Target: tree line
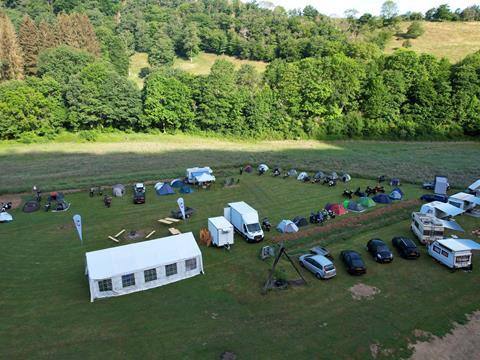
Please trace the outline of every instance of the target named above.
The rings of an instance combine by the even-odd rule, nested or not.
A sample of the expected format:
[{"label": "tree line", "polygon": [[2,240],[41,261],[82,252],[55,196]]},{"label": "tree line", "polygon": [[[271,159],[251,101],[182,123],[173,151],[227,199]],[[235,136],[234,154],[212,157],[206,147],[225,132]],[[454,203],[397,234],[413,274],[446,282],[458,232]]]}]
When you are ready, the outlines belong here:
[{"label": "tree line", "polygon": [[[373,32],[367,36],[351,36],[362,31],[354,25],[367,19],[351,17],[350,28],[346,30],[310,6],[300,11],[286,12],[283,8],[262,9],[255,3],[221,0],[202,0],[194,2],[181,0],[103,1],[52,0],[46,1],[2,1],[5,12],[0,14],[0,139],[14,139],[31,135],[49,136],[63,129],[71,131],[111,128],[130,131],[193,132],[211,132],[260,138],[337,137],[410,138],[477,136],[480,132],[480,54],[473,54],[456,64],[403,49],[389,55],[381,54],[382,36]],[[228,61],[217,61],[207,76],[195,76],[170,67],[175,56],[191,57],[201,50],[269,61],[266,72],[260,75],[252,66],[244,65],[237,69]],[[152,70],[143,72],[146,84],[141,91],[127,79],[129,55],[136,51],[147,51]],[[382,27],[390,27],[396,15],[394,3],[387,1],[382,8]]]}]

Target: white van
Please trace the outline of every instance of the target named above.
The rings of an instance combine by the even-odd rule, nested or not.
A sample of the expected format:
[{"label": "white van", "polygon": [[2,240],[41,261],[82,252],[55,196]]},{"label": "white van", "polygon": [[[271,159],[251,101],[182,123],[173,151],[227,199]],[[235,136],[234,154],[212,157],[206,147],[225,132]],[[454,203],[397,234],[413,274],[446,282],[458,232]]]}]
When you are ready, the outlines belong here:
[{"label": "white van", "polygon": [[431,243],[428,247],[428,254],[446,266],[452,269],[472,269],[472,250],[480,250],[480,245],[474,241],[465,239],[455,239],[452,238],[448,239],[438,240]]}]

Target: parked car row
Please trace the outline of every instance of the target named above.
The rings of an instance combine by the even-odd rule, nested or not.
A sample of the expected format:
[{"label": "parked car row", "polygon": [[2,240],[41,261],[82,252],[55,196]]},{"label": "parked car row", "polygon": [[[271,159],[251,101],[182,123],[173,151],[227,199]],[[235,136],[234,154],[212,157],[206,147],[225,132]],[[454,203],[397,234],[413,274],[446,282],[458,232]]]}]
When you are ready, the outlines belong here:
[{"label": "parked car row", "polygon": [[[336,275],[336,269],[333,261],[334,259],[330,252],[325,247],[316,246],[311,249],[309,254],[305,254],[299,257],[299,261],[300,265],[310,271],[319,279],[330,279]],[[339,254],[346,267],[348,273],[352,275],[361,275],[366,273],[367,269],[361,255],[357,251],[351,250],[344,250]],[[380,239],[372,239],[368,241],[366,248],[368,252],[372,255],[375,260],[380,263],[388,263],[392,262],[394,257],[392,252],[384,241]],[[406,259],[416,259],[421,255],[416,245],[412,240],[405,237],[393,237],[392,244],[397,250],[400,256]]]}]

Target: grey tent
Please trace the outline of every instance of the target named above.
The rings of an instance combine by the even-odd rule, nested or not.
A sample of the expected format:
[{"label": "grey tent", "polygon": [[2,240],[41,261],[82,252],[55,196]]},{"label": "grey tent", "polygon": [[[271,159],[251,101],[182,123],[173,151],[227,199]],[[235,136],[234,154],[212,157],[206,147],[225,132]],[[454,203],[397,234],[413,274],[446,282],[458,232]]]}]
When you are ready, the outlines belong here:
[{"label": "grey tent", "polygon": [[288,220],[282,220],[277,226],[277,230],[282,233],[291,233],[298,232],[299,229],[298,228],[292,221]]},{"label": "grey tent", "polygon": [[30,200],[26,202],[23,207],[23,212],[30,213],[36,211],[40,209],[40,204],[38,201],[34,200]]},{"label": "grey tent", "polygon": [[389,194],[389,198],[393,200],[400,200],[402,199],[402,195],[398,190],[394,190]]},{"label": "grey tent", "polygon": [[338,180],[338,178],[339,178],[337,173],[336,172],[332,172],[330,176],[331,179],[334,180]]},{"label": "grey tent", "polygon": [[341,179],[343,182],[347,182],[351,181],[351,177],[348,173],[344,173],[341,177]]},{"label": "grey tent", "polygon": [[308,175],[306,172],[302,172],[298,175],[297,180],[302,181],[304,181],[306,177],[307,179]]},{"label": "grey tent", "polygon": [[309,225],[308,224],[307,219],[301,216],[297,216],[292,220],[295,225],[297,225],[297,227],[301,227]]},{"label": "grey tent", "polygon": [[325,174],[321,171],[318,171],[314,176],[315,179],[321,179],[325,178]]},{"label": "grey tent", "polygon": [[366,208],[358,203],[352,200],[350,200],[348,204],[347,210],[349,211],[356,212],[362,212],[366,210]]},{"label": "grey tent", "polygon": [[292,169],[288,171],[287,174],[288,176],[292,177],[297,176],[298,173],[297,172],[295,169]]},{"label": "grey tent", "polygon": [[120,184],[117,184],[112,187],[112,192],[113,196],[117,197],[121,197],[125,195],[126,191],[126,189],[124,185]]}]

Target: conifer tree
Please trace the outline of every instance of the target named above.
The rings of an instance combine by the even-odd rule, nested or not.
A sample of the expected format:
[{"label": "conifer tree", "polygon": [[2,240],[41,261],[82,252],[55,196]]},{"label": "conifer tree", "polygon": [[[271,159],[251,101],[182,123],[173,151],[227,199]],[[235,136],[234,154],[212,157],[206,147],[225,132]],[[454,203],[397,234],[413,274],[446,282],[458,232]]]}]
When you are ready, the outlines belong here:
[{"label": "conifer tree", "polygon": [[17,36],[13,25],[10,19],[4,14],[0,14],[0,79],[8,80],[13,79],[23,79],[24,72],[23,71],[23,57],[21,48],[18,43]]},{"label": "conifer tree", "polygon": [[43,50],[55,47],[58,45],[57,37],[54,34],[51,27],[47,22],[43,21],[41,21],[38,26],[38,34],[39,52]]},{"label": "conifer tree", "polygon": [[39,51],[39,32],[37,27],[33,20],[27,15],[23,19],[23,21],[20,27],[19,32],[18,41],[21,47],[23,52],[24,64],[24,68],[25,74],[30,75],[36,74],[37,66],[37,59]]}]

